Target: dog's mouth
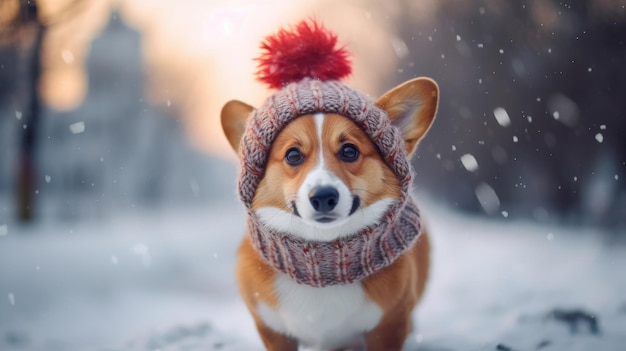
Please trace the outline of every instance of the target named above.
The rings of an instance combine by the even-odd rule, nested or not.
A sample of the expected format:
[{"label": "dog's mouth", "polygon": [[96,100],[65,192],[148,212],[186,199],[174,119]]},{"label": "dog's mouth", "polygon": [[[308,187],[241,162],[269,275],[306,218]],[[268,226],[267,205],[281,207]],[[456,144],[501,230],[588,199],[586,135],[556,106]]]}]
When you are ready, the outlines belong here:
[{"label": "dog's mouth", "polygon": [[335,216],[318,216],[320,217],[315,217],[314,220],[319,223],[330,223],[336,220],[338,218]]},{"label": "dog's mouth", "polygon": [[[313,220],[319,223],[324,223],[324,224],[333,222],[336,220],[341,218],[341,216],[335,213],[318,213],[314,216]],[[361,202],[360,198],[358,196],[354,196],[353,199],[350,211],[349,210],[348,216],[353,215],[357,211],[360,206]],[[299,212],[295,201],[292,201],[291,205],[293,214],[298,217],[302,218]]]}]

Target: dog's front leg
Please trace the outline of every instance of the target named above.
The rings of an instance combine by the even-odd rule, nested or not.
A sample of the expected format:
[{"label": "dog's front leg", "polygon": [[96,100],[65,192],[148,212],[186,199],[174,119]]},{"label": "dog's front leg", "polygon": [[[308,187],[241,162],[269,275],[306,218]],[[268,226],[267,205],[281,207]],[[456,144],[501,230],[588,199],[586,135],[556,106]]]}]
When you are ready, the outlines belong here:
[{"label": "dog's front leg", "polygon": [[411,324],[410,313],[400,312],[396,314],[389,313],[382,318],[379,324],[365,335],[367,347],[367,351],[401,351],[407,337],[411,330]]},{"label": "dog's front leg", "polygon": [[294,339],[282,334],[276,332],[261,322],[257,320],[256,325],[257,329],[265,346],[268,351],[298,351],[298,342]]}]

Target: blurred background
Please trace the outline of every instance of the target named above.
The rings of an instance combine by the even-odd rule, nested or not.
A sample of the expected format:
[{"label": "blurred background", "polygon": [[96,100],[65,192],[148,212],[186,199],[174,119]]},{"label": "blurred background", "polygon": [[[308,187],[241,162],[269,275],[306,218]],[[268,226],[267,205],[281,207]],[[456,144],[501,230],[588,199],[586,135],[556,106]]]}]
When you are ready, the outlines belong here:
[{"label": "blurred background", "polygon": [[[239,223],[223,254],[233,257],[242,221],[234,193],[237,161],[222,134],[218,116],[224,103],[235,98],[258,107],[271,92],[253,78],[261,38],[312,15],[323,22],[353,54],[354,70],[347,83],[375,98],[404,81],[419,76],[431,76],[440,85],[441,97],[437,119],[415,156],[416,192],[423,202],[434,204],[446,214],[460,214],[502,224],[528,223],[560,227],[565,233],[571,228],[585,228],[626,236],[626,0],[533,0],[517,1],[495,0],[298,1],[190,0],[0,0],[0,250],[6,248],[4,277],[0,276],[0,297],[15,306],[19,279],[8,279],[10,267],[21,259],[14,249],[30,247],[31,243],[11,242],[11,237],[52,233],[91,232],[106,234],[109,226],[132,221],[131,230],[147,234],[179,230],[178,223],[196,223],[186,228],[201,235],[212,225],[184,213],[215,219],[223,213],[237,213],[218,220]],[[150,266],[149,245],[129,244],[131,254],[142,257],[141,265]],[[58,257],[44,251],[24,252],[24,265],[42,255],[54,262]],[[11,324],[0,303],[0,328]],[[89,250],[87,240],[66,250]],[[115,266],[122,256],[102,252]],[[220,267],[231,270],[232,259]],[[18,284],[2,288],[3,280]],[[217,248],[207,254],[217,260]],[[19,333],[6,338],[20,341]],[[21,291],[34,290],[26,283]],[[70,258],[58,264],[72,265]],[[174,221],[164,220],[176,212]],[[180,255],[190,253],[181,246]]]},{"label": "blurred background", "polygon": [[269,93],[253,76],[260,39],[278,29],[313,15],[323,21],[353,53],[354,73],[347,83],[375,97],[401,82],[417,76],[432,76],[441,86],[441,100],[437,122],[422,143],[416,161],[418,191],[458,211],[497,217],[522,218],[576,225],[584,224],[623,229],[626,218],[626,123],[625,16],[624,1],[592,0],[570,2],[532,0],[514,3],[496,0],[454,1],[346,1],[339,4],[322,1],[181,1],[114,0],[110,1],[76,0],[23,1],[1,0],[0,11],[0,223],[16,217],[25,220],[51,218],[71,219],[101,217],[132,208],[158,208],[212,202],[232,187],[233,155],[222,135],[218,117],[222,104],[236,98],[258,106]]}]

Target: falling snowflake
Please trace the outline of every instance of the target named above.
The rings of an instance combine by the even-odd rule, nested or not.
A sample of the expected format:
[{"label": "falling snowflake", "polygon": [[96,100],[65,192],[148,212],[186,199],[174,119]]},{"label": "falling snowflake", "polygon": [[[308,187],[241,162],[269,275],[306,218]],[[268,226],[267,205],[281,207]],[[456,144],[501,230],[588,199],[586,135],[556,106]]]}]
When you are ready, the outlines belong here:
[{"label": "falling snowflake", "polygon": [[477,161],[473,155],[469,154],[464,154],[460,159],[465,169],[469,171],[473,172],[479,169]]},{"label": "falling snowflake", "polygon": [[399,59],[401,59],[409,55],[409,50],[407,45],[404,40],[398,37],[392,37],[391,40],[391,44],[394,51],[396,55]]},{"label": "falling snowflake", "polygon": [[491,214],[495,213],[500,207],[500,202],[498,197],[495,191],[489,184],[482,182],[475,188],[475,193],[478,200],[481,206],[487,214]]},{"label": "falling snowflake", "polygon": [[511,123],[510,117],[505,109],[501,107],[496,107],[493,111],[495,117],[497,121],[501,126],[506,127],[510,125]]},{"label": "falling snowflake", "polygon": [[69,50],[66,49],[61,51],[61,55],[63,60],[66,64],[71,64],[75,61],[75,57],[73,53]]},{"label": "falling snowflake", "polygon": [[197,197],[200,193],[201,189],[199,183],[194,179],[190,179],[190,188],[195,197]]},{"label": "falling snowflake", "polygon": [[601,133],[597,133],[595,136],[595,138],[598,143],[602,143],[604,139],[602,134]]},{"label": "falling snowflake", "polygon": [[69,128],[72,134],[79,134],[84,132],[85,130],[85,126],[84,122],[81,121],[81,122],[74,123],[69,126]]}]

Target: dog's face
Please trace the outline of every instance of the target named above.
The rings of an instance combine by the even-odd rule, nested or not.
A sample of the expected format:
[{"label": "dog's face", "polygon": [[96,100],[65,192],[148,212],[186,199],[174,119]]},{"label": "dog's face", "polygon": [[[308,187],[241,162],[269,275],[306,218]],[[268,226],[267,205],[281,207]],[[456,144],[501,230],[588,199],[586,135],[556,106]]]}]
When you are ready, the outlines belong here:
[{"label": "dog's face", "polygon": [[348,235],[368,225],[376,223],[393,199],[400,195],[399,181],[382,159],[376,147],[355,123],[339,114],[319,114],[302,116],[289,123],[278,135],[272,146],[266,168],[266,172],[258,187],[253,203],[253,208],[265,224],[273,228],[295,234],[310,240],[331,240],[342,234]]},{"label": "dog's face", "polygon": [[[391,203],[400,196],[401,191],[398,179],[383,160],[377,148],[361,128],[349,119],[340,115],[320,113],[298,117],[287,125],[278,135],[274,141],[267,159],[265,173],[258,187],[251,207],[266,226],[298,236],[307,240],[330,241],[342,236],[347,236],[378,222]],[[418,142],[428,129],[434,117],[437,105],[438,89],[433,81],[421,78],[408,82],[392,90],[378,100],[377,105],[385,110],[394,124],[402,131],[408,155],[412,154]],[[245,120],[253,108],[240,102],[229,102],[222,111],[222,124],[232,146],[236,151],[244,130]]]}]

